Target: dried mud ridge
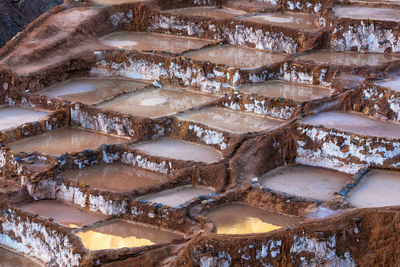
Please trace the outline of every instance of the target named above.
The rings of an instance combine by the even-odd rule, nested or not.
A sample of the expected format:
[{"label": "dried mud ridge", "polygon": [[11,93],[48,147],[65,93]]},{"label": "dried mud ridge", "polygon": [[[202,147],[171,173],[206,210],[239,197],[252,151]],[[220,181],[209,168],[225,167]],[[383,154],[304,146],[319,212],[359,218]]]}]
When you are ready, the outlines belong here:
[{"label": "dried mud ridge", "polygon": [[3,261],[12,264],[56,266],[329,266],[399,266],[399,200],[398,194],[400,171],[400,79],[398,75],[400,59],[400,1],[338,0],[303,1],[273,0],[244,1],[240,0],[142,0],[103,0],[67,1],[46,12],[0,49],[0,246],[14,252],[5,254]]}]

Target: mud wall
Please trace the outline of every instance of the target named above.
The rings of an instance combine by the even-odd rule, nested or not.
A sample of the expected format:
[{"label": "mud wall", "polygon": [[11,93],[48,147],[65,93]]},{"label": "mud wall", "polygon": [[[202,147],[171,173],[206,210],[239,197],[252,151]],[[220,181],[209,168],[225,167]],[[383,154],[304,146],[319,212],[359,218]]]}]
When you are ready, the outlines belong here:
[{"label": "mud wall", "polygon": [[376,85],[371,82],[366,82],[362,87],[358,88],[348,95],[344,101],[344,107],[345,109],[363,113],[366,115],[374,117],[378,119],[389,120],[393,121],[398,122],[400,121],[400,93],[391,89],[383,87]]},{"label": "mud wall", "polygon": [[232,185],[248,180],[248,178],[258,177],[275,168],[289,163],[293,163],[296,155],[296,146],[294,137],[289,128],[284,127],[278,130],[265,133],[261,135],[250,138],[241,145],[237,152],[230,161],[231,179]]},{"label": "mud wall", "polygon": [[9,208],[0,210],[2,223],[0,227],[0,243],[19,252],[36,258],[49,265],[70,266],[78,266],[82,259],[84,253],[84,249],[80,240],[76,237],[70,234],[62,227],[57,224],[41,218],[32,216],[24,212]]},{"label": "mud wall", "polygon": [[194,17],[188,17],[181,15],[165,13],[153,14],[148,22],[148,26],[147,31],[204,38],[219,41],[224,41],[232,45],[255,47],[255,48],[267,51],[280,52],[291,54],[319,47],[321,43],[322,31],[316,31],[312,32],[304,31],[298,31],[284,27],[276,26],[261,25],[256,23],[238,20],[217,20],[208,18]]},{"label": "mud wall", "polygon": [[[243,237],[235,235],[226,235],[220,236],[213,234],[203,234],[194,238],[186,249],[184,255],[178,260],[181,265],[191,266],[247,265],[254,266],[268,265],[279,266],[316,266],[320,265],[335,266],[365,266],[383,263],[390,265],[397,265],[399,261],[399,249],[397,245],[399,237],[397,233],[398,229],[397,219],[399,215],[399,210],[387,208],[379,211],[372,209],[357,211],[323,220],[301,225],[293,229],[286,229],[265,234],[256,234]],[[381,243],[377,240],[386,240]]]},{"label": "mud wall", "polygon": [[110,51],[108,52],[96,51],[97,61],[91,70],[91,74],[97,76],[107,76],[114,75],[137,79],[152,80],[174,80],[185,86],[190,86],[198,88],[202,91],[210,93],[219,92],[222,87],[233,87],[239,82],[240,76],[238,70],[209,63],[193,61],[185,58],[175,58],[159,55],[151,55],[136,51],[134,53],[122,51]]},{"label": "mud wall", "polygon": [[257,114],[269,116],[273,118],[284,119],[286,120],[291,118],[297,113],[301,110],[301,103],[298,103],[292,100],[279,97],[280,98],[265,97],[237,92],[236,94],[229,95],[226,100],[222,101],[224,106],[234,110],[240,110]]},{"label": "mud wall", "polygon": [[174,121],[170,130],[169,136],[180,139],[202,144],[212,146],[218,150],[220,150],[224,157],[229,157],[235,152],[237,148],[240,144],[245,134],[235,133],[214,128],[202,123],[198,123],[190,121],[180,120],[179,119]]},{"label": "mud wall", "polygon": [[169,1],[161,0],[156,0],[157,5],[162,9],[169,9],[182,8],[198,6],[213,6],[217,5],[222,1],[220,0],[167,0]]},{"label": "mud wall", "polygon": [[400,152],[400,140],[376,137],[363,136],[334,129],[328,129],[322,126],[304,125],[297,125],[297,155],[296,162],[298,163],[318,166],[335,169],[349,173],[355,173],[360,169],[370,166],[384,168],[397,168]]},{"label": "mud wall", "polygon": [[343,19],[331,18],[334,23],[333,29],[330,35],[331,41],[331,49],[338,51],[350,51],[384,53],[392,53],[400,51],[400,41],[399,37],[400,33],[396,22],[379,21],[369,20]]},{"label": "mud wall", "polygon": [[[192,177],[184,175],[174,178],[172,176],[170,181],[160,185],[134,190],[127,192],[111,192],[92,188],[78,182],[64,179],[54,171],[53,174],[39,180],[35,181],[30,180],[25,183],[29,195],[36,200],[45,199],[55,199],[74,204],[85,210],[102,213],[107,216],[116,216],[139,222],[145,223],[183,232],[190,231],[197,227],[187,217],[187,209],[192,206],[200,203],[201,199],[198,198],[184,204],[178,208],[169,207],[164,205],[143,200],[138,200],[135,198],[145,195],[165,190],[192,183]],[[206,200],[209,196],[201,196]]]}]

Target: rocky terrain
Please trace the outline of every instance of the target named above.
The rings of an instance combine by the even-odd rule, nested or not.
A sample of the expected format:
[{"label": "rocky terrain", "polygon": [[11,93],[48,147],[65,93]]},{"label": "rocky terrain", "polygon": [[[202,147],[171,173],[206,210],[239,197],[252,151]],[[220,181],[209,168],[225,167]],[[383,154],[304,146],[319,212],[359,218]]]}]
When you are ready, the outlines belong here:
[{"label": "rocky terrain", "polygon": [[63,3],[63,0],[36,0],[32,1],[18,0],[5,0],[0,3],[0,48],[9,40],[13,37],[19,32],[26,28],[28,24],[34,20],[38,17],[43,13],[49,10],[55,6]]}]

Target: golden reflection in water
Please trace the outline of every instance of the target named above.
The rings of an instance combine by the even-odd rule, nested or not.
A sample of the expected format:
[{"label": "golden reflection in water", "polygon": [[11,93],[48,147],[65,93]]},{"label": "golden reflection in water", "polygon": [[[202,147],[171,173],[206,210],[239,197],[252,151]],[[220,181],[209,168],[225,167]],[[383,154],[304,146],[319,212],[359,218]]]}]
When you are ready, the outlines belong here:
[{"label": "golden reflection in water", "polygon": [[78,228],[82,226],[74,223],[67,223],[67,226],[71,228]]},{"label": "golden reflection in water", "polygon": [[112,249],[116,249],[126,247],[138,247],[150,245],[156,244],[148,239],[142,238],[137,238],[134,236],[123,237],[115,235],[106,234],[91,230],[84,232],[78,232],[77,235],[81,238],[84,245],[87,249],[92,250]]},{"label": "golden reflection in water", "polygon": [[217,227],[217,234],[241,234],[262,233],[268,232],[282,228],[281,226],[274,225],[263,221],[258,218],[252,217],[248,217],[244,220],[242,220],[237,222],[233,224],[227,224],[221,225]]}]

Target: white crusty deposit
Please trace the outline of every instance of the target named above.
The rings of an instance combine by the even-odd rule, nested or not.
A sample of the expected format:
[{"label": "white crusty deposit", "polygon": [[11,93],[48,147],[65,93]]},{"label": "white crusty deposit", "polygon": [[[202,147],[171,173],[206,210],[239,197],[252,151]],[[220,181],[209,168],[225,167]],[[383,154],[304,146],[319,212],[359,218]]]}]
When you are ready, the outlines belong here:
[{"label": "white crusty deposit", "polygon": [[28,217],[24,219],[18,215],[16,211],[10,209],[6,210],[2,210],[1,218],[2,220],[2,231],[0,235],[0,245],[11,248],[16,251],[30,256],[35,258],[50,266],[79,266],[82,258],[82,255],[75,253],[71,241],[67,235],[52,229],[50,229],[43,224],[35,221]]},{"label": "white crusty deposit", "polygon": [[[392,159],[400,155],[400,142],[396,140],[392,140],[378,137],[374,138],[365,137],[332,129],[326,129],[322,127],[306,126],[299,126],[297,130],[301,140],[297,140],[297,154],[296,163],[312,165],[335,169],[349,173],[355,173],[360,169],[372,165],[380,167],[389,167],[393,165],[390,162]],[[307,142],[311,142],[314,146],[311,148],[307,147]]]},{"label": "white crusty deposit", "polygon": [[135,79],[152,80],[163,80],[163,79],[180,81],[186,86],[190,86],[198,88],[202,91],[209,93],[219,93],[223,87],[232,88],[236,86],[240,79],[239,71],[231,68],[227,68],[219,66],[214,66],[211,72],[205,73],[203,68],[199,67],[196,63],[188,60],[176,60],[169,62],[151,62],[143,59],[139,59],[135,54],[131,56],[127,56],[126,62],[117,63],[112,61],[100,60],[97,63],[91,70],[91,75],[96,76],[121,76]]},{"label": "white crusty deposit", "polygon": [[399,36],[394,33],[392,29],[384,29],[379,26],[377,26],[373,23],[367,24],[361,21],[359,25],[349,25],[346,30],[339,24],[334,28],[333,33],[337,38],[332,38],[331,45],[332,49],[339,51],[348,51],[352,50],[356,48],[358,52],[367,52],[384,53],[387,49],[391,49],[392,52],[400,52],[400,40]]},{"label": "white crusty deposit", "polygon": [[247,27],[240,24],[235,24],[233,28],[231,23],[229,25],[222,25],[219,29],[215,24],[211,24],[207,21],[191,22],[184,19],[180,19],[176,16],[158,15],[152,16],[153,23],[148,27],[148,31],[158,31],[162,30],[165,34],[171,34],[171,31],[176,31],[181,35],[196,37],[204,37],[207,30],[212,34],[212,38],[217,41],[227,41],[230,45],[246,46],[250,46],[267,51],[280,52],[291,54],[296,53],[298,48],[296,40],[291,37],[286,35],[279,31],[276,32],[259,29],[254,26]]}]

